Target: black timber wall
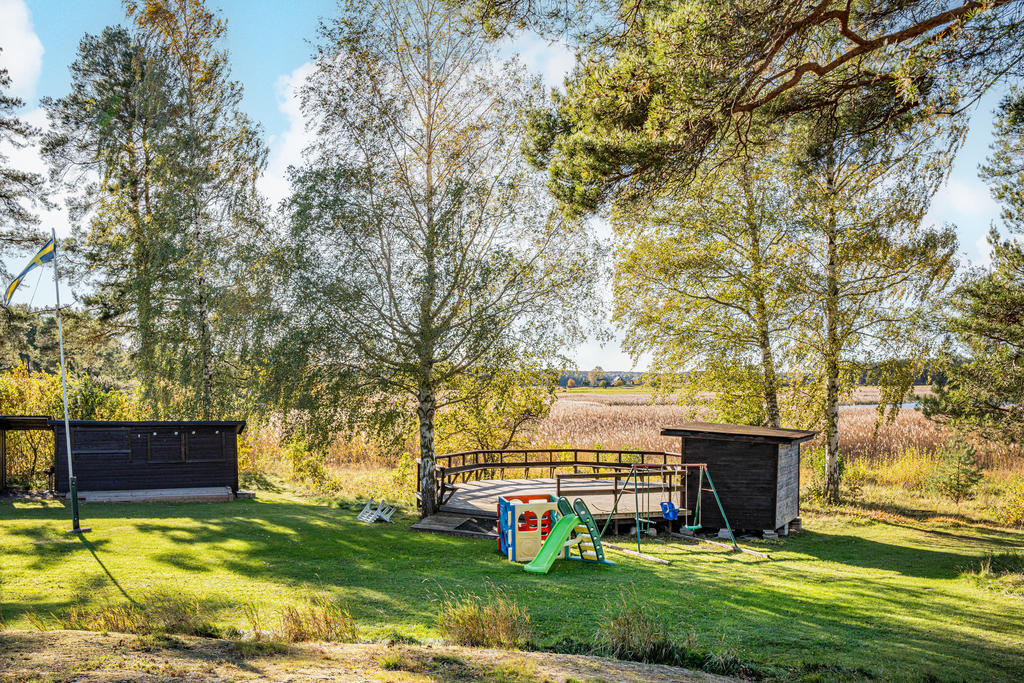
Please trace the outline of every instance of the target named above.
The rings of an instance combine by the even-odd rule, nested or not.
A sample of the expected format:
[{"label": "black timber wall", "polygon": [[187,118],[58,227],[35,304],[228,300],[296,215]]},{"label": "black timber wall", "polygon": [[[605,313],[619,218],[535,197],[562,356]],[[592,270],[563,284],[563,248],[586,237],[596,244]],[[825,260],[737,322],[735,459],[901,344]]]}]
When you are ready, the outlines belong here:
[{"label": "black timber wall", "polygon": [[[107,422],[71,421],[73,465],[80,491],[153,489],[228,486],[234,491],[238,490],[237,436],[244,428],[245,422]],[[51,421],[55,437],[55,487],[58,492],[69,491],[64,421]]]},{"label": "black timber wall", "polygon": [[[796,516],[777,524],[779,508],[779,445],[774,443],[760,443],[683,437],[683,462],[706,464],[730,524],[734,530],[758,531],[778,528]],[[701,493],[702,521],[704,526],[713,528],[725,526],[712,493]],[[696,471],[690,474],[688,508],[695,509],[698,483]],[[798,477],[799,461],[799,444],[793,444],[797,454],[795,461],[796,472],[794,476]],[[791,468],[795,462],[788,458],[784,466]],[[780,447],[787,451],[791,446],[785,444]]]}]

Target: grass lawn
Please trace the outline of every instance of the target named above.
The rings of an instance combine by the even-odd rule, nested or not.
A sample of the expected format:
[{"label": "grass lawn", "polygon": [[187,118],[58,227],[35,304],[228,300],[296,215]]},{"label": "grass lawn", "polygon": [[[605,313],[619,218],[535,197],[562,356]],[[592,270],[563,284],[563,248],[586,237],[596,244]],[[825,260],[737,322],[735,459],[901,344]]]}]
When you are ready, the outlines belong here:
[{"label": "grass lawn", "polygon": [[444,594],[484,593],[489,586],[507,590],[532,614],[537,645],[550,646],[565,638],[587,643],[620,596],[649,602],[669,624],[674,638],[769,667],[836,667],[831,675],[843,679],[855,668],[884,679],[1011,680],[1024,672],[1024,598],[963,572],[985,554],[1024,547],[1024,534],[983,525],[917,522],[901,517],[805,513],[805,531],[784,541],[749,543],[772,553],[772,561],[650,542],[645,549],[674,561],[667,567],[616,555],[614,568],[560,561],[548,576],[534,576],[500,557],[493,542],[411,532],[409,515],[392,525],[362,525],[355,520],[356,510],[317,504],[285,493],[260,492],[259,499],[223,504],[84,504],[83,521],[95,530],[83,538],[67,535],[68,511],[56,502],[0,502],[0,609],[8,628],[31,628],[30,616],[58,612],[74,605],[120,602],[154,592],[184,593],[213,603],[222,624],[245,627],[242,604],[254,601],[270,616],[283,605],[322,590],[348,603],[365,639],[406,636],[420,640],[437,639],[434,618]]}]

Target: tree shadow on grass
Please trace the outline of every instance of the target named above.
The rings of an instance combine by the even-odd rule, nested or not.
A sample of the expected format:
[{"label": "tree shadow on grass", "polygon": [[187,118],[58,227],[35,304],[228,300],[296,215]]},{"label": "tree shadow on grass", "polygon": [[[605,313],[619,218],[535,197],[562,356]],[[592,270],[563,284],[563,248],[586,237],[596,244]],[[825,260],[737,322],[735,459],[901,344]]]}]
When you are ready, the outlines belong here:
[{"label": "tree shadow on grass", "polygon": [[[1024,630],[1024,610],[1000,610],[983,600],[965,600],[963,589],[955,580],[965,562],[995,541],[1008,543],[1014,536],[939,535],[934,549],[888,543],[856,535],[803,532],[783,544],[772,562],[745,562],[716,553],[697,553],[665,568],[619,556],[615,567],[560,561],[548,576],[533,576],[500,557],[493,541],[410,532],[408,516],[393,525],[367,525],[357,522],[352,511],[286,501],[258,500],[225,504],[89,505],[88,518],[99,533],[116,521],[149,539],[145,547],[112,547],[107,539],[95,539],[97,563],[112,553],[136,552],[157,568],[152,578],[171,584],[198,578],[194,560],[233,573],[256,585],[273,585],[300,594],[323,590],[343,600],[361,623],[432,625],[444,595],[484,594],[492,588],[507,592],[531,613],[541,642],[568,637],[589,642],[617,596],[626,591],[652,605],[681,639],[691,630],[712,646],[733,650],[750,659],[779,664],[867,662],[875,674],[896,677],[907,671],[906,660],[942,677],[967,670],[972,678],[1007,678],[1024,653],[1021,648],[984,637],[988,632],[1009,639]],[[27,538],[25,553],[38,552],[31,527],[15,530]],[[32,518],[41,523],[57,518],[53,512],[33,511]],[[224,595],[238,604],[260,596]],[[41,606],[20,604],[13,610],[37,610]],[[918,537],[896,536],[908,542],[921,543]],[[895,535],[909,533],[893,526]]]}]

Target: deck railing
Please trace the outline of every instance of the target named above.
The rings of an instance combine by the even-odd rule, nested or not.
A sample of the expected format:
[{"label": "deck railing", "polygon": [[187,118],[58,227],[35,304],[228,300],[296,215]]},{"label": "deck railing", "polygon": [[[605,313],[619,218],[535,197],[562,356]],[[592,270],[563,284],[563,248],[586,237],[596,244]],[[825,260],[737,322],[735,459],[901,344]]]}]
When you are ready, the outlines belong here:
[{"label": "deck railing", "polygon": [[[554,479],[557,473],[604,472],[637,464],[654,465],[682,465],[682,454],[663,451],[650,451],[598,449],[566,449],[523,449],[466,451],[435,456],[435,464],[437,487],[436,498],[442,505],[456,488],[458,483],[474,480],[517,478],[536,478],[535,473],[542,472],[541,476]],[[417,499],[420,499],[421,463],[417,458]]]}]

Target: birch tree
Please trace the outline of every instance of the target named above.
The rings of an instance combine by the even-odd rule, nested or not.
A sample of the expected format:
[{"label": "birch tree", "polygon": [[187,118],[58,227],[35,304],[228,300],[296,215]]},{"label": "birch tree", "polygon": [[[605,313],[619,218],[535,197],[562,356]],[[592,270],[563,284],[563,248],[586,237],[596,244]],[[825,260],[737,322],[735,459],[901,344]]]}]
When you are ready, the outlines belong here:
[{"label": "birch tree", "polygon": [[666,390],[678,390],[683,404],[706,408],[714,420],[773,426],[813,423],[816,412],[809,406],[807,388],[792,380],[783,388],[784,371],[796,369],[800,349],[792,334],[808,306],[799,286],[803,273],[799,252],[800,230],[792,215],[791,169],[778,157],[759,160],[745,159],[713,169],[704,180],[683,186],[669,184],[660,194],[622,203],[612,213],[618,241],[615,277],[615,319],[625,331],[625,347],[633,354],[652,353],[654,374]]},{"label": "birch tree", "polygon": [[900,403],[925,358],[930,357],[925,310],[934,307],[955,271],[957,240],[952,227],[936,228],[922,223],[933,195],[947,175],[951,156],[964,131],[947,121],[929,128],[918,122],[899,131],[888,129],[868,137],[843,134],[847,129],[838,116],[818,119],[798,134],[804,138],[800,168],[803,180],[797,191],[796,215],[805,234],[801,241],[808,270],[802,283],[815,308],[803,330],[814,356],[811,367],[824,386],[823,431],[825,450],[824,498],[831,502],[839,501],[839,402],[843,393],[851,389],[855,378],[869,368],[879,371],[884,403]]},{"label": "birch tree", "polygon": [[435,416],[458,393],[447,390],[456,379],[487,378],[509,363],[509,352],[540,358],[577,329],[578,305],[587,298],[591,283],[587,236],[552,210],[539,177],[520,159],[525,107],[541,103],[539,89],[515,63],[497,63],[491,45],[466,30],[460,17],[439,0],[346,3],[338,17],[322,25],[315,71],[303,91],[303,107],[318,136],[303,167],[294,171],[290,244],[294,259],[288,296],[293,328],[284,341],[304,365],[294,373],[293,387],[320,396],[319,402],[345,399],[340,378],[350,377],[373,397],[390,397],[416,414],[423,515],[436,511]]}]

